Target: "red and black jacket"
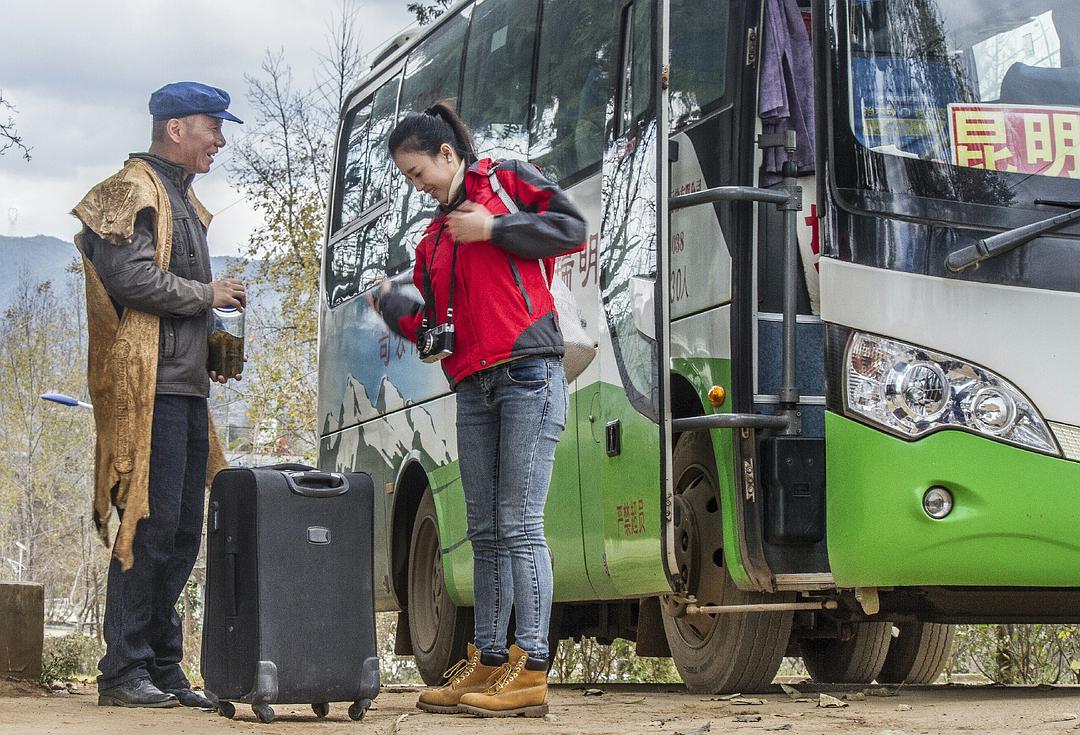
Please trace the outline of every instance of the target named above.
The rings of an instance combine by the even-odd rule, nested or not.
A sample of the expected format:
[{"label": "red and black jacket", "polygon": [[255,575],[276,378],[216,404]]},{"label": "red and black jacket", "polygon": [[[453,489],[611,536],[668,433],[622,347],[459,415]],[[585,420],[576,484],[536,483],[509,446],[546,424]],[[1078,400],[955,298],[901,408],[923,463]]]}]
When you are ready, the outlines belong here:
[{"label": "red and black jacket", "polygon": [[[563,190],[543,177],[531,163],[511,160],[499,163],[482,158],[467,169],[464,181],[465,197],[496,215],[490,241],[458,242],[454,274],[453,319],[455,338],[453,353],[441,362],[451,387],[470,375],[509,358],[527,355],[563,355],[564,345],[549,286],[554,273],[555,257],[583,249],[587,235],[585,219]],[[447,210],[440,210],[426,229],[417,249],[413,280],[421,294],[425,294],[425,268],[431,283],[435,321],[427,326],[445,323],[455,245],[446,226]],[[379,298],[379,308],[390,329],[415,342],[426,307],[397,288]],[[493,166],[502,187],[520,209],[510,214],[487,178]]]}]

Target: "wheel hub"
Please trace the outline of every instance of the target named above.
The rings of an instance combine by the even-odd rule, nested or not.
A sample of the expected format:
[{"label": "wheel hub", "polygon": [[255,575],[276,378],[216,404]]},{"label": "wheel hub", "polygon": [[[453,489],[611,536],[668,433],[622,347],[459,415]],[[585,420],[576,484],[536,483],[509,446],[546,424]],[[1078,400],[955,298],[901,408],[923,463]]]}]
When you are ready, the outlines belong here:
[{"label": "wheel hub", "polygon": [[674,499],[674,509],[675,558],[678,565],[678,570],[685,590],[692,592],[698,588],[700,573],[700,538],[694,510],[690,503],[681,495],[677,495]]},{"label": "wheel hub", "polygon": [[[698,463],[685,468],[678,478],[673,506],[673,522],[675,537],[675,556],[685,592],[694,596],[700,606],[723,604],[723,591],[726,575],[723,565],[722,543],[722,521],[717,500],[715,483],[706,470]],[[685,641],[692,646],[705,645],[717,623],[717,615],[699,614],[677,617],[676,622]]]}]

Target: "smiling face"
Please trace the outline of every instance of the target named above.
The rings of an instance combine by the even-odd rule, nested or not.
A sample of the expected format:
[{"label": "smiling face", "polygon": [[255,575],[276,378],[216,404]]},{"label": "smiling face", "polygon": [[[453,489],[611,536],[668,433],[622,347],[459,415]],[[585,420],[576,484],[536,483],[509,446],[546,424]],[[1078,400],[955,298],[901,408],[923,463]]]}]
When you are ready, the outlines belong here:
[{"label": "smiling face", "polygon": [[200,174],[208,172],[215,156],[226,143],[222,133],[222,120],[203,114],[197,114],[174,120],[170,120],[168,133],[175,145],[173,161],[183,167],[187,174]]},{"label": "smiling face", "polygon": [[451,186],[460,164],[460,159],[449,145],[443,143],[437,155],[421,152],[399,150],[393,157],[395,163],[400,172],[412,183],[416,190],[430,195],[439,203],[444,205],[448,203]]}]

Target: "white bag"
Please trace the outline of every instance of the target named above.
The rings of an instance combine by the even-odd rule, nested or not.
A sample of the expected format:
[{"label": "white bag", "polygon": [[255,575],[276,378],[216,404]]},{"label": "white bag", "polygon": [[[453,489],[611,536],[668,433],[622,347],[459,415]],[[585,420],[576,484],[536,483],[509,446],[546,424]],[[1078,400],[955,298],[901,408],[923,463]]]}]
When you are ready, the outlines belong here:
[{"label": "white bag", "polygon": [[[564,370],[567,382],[573,382],[588,366],[598,353],[597,345],[588,335],[586,331],[587,324],[573,294],[561,278],[556,275],[549,284],[558,318],[558,324],[564,340]],[[497,166],[493,166],[488,173],[490,185],[510,213],[517,213],[519,209],[513,200],[502,187],[497,178],[496,173]],[[537,261],[543,273],[545,271],[543,261]]]},{"label": "white bag", "polygon": [[567,383],[572,382],[585,370],[597,354],[597,346],[589,337],[586,331],[586,324],[573,294],[561,278],[556,275],[550,285],[550,289],[558,316],[558,323],[563,336],[565,348],[563,360]]}]

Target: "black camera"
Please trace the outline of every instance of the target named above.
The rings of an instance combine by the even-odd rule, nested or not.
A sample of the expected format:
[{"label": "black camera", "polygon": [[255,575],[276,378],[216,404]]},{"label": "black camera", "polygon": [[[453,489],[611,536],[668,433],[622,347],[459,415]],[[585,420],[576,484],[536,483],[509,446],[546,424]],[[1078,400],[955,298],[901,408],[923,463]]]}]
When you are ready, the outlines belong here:
[{"label": "black camera", "polygon": [[421,329],[418,335],[416,343],[420,359],[426,363],[436,362],[449,356],[453,353],[454,337],[454,327],[452,323],[445,323],[429,329]]}]

